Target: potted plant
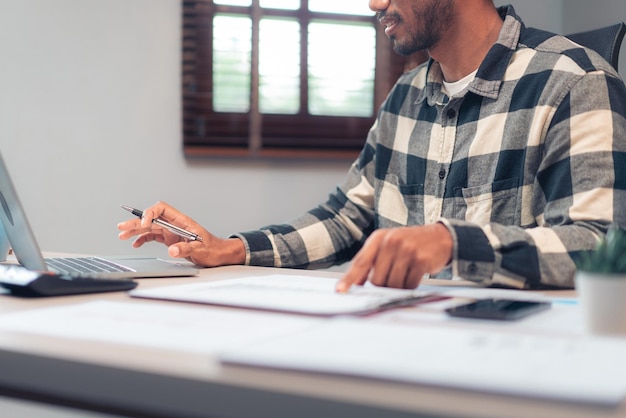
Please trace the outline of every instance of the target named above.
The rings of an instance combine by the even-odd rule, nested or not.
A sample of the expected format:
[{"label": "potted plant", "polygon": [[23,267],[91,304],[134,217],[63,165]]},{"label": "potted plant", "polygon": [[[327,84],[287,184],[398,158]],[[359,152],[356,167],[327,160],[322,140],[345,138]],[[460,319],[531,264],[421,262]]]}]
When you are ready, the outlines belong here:
[{"label": "potted plant", "polygon": [[616,334],[626,335],[626,231],[616,226],[611,226],[604,238],[599,241],[594,250],[586,252],[580,254],[576,261],[577,270],[575,278],[575,283],[582,307],[584,315],[585,328],[589,333],[605,335]]}]

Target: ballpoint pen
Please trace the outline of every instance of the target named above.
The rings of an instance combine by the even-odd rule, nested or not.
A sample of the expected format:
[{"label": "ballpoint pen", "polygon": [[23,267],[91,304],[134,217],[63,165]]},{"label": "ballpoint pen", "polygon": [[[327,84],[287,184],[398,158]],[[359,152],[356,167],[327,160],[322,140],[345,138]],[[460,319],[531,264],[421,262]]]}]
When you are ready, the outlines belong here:
[{"label": "ballpoint pen", "polygon": [[[197,234],[193,233],[171,224],[158,218],[154,218],[152,222],[163,227],[167,229],[171,232],[177,235],[190,240],[202,241],[202,237]],[[121,205],[122,208],[127,211],[140,218],[144,217],[143,216],[143,212],[141,210],[130,207],[125,205]]]}]

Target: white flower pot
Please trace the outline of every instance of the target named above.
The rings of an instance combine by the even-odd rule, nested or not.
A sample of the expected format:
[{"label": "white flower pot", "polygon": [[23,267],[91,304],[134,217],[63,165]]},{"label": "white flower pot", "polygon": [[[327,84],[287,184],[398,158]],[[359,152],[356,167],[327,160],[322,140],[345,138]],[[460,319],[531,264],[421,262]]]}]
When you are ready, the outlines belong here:
[{"label": "white flower pot", "polygon": [[621,335],[626,336],[626,274],[595,273],[580,271],[576,273],[575,284],[583,312],[584,323],[586,332],[595,335]]}]

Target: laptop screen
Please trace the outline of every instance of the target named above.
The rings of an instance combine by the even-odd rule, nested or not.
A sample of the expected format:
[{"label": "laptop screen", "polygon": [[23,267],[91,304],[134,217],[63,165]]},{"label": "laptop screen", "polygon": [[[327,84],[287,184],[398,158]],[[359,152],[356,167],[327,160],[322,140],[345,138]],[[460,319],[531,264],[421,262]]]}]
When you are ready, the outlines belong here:
[{"label": "laptop screen", "polygon": [[[21,265],[31,270],[47,271],[48,269],[19,199],[2,156],[0,154],[0,218],[3,228],[2,234],[0,234],[0,249],[4,250],[4,245],[10,245],[17,259]],[[0,257],[6,257],[7,250]]]},{"label": "laptop screen", "polygon": [[2,224],[0,224],[0,262],[3,262],[7,260],[8,252],[9,254],[10,244],[8,238],[2,226]]}]

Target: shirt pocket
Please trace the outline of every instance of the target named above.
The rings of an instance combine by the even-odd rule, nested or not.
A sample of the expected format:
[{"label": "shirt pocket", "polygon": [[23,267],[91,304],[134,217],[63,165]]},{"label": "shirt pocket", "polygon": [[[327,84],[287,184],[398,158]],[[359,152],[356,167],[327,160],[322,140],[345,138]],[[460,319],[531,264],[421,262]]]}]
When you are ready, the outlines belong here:
[{"label": "shirt pocket", "polygon": [[521,217],[519,206],[519,198],[521,191],[517,177],[488,184],[466,188],[459,188],[455,189],[454,209],[454,218],[464,220],[483,226],[492,223],[497,223],[505,225],[520,225]]},{"label": "shirt pocket", "polygon": [[391,174],[387,174],[384,180],[378,180],[375,188],[376,210],[376,228],[387,228],[410,225],[418,225],[424,223],[424,184],[401,184],[397,175]]}]

